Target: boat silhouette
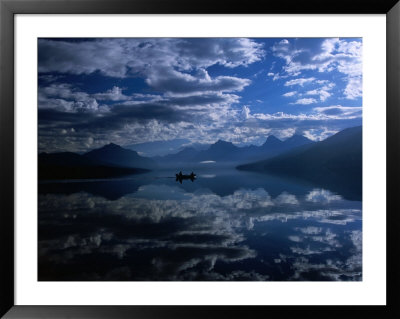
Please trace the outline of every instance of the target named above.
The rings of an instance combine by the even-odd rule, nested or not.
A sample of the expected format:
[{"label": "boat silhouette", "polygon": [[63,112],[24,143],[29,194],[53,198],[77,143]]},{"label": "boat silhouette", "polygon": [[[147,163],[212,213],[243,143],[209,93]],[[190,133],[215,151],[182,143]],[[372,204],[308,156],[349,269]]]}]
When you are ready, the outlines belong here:
[{"label": "boat silhouette", "polygon": [[195,175],[192,171],[191,174],[182,174],[181,170],[177,175],[176,173],[176,181],[179,181],[182,185],[182,181],[185,180],[191,180],[193,182],[196,178],[196,173]]}]

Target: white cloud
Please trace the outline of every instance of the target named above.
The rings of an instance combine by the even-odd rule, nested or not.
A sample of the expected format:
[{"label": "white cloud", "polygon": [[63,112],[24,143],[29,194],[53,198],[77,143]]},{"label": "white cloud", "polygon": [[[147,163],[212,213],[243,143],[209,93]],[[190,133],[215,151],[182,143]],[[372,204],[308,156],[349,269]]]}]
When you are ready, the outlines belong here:
[{"label": "white cloud", "polygon": [[306,201],[321,203],[329,203],[333,201],[338,201],[343,199],[340,195],[334,194],[327,190],[321,189],[315,189],[311,191],[305,196]]},{"label": "white cloud", "polygon": [[189,95],[210,92],[225,92],[242,91],[246,86],[250,85],[251,81],[252,80],[229,76],[219,76],[212,79],[208,74],[206,70],[202,69],[200,73],[195,76],[177,71],[168,67],[162,68],[160,66],[153,69],[147,76],[146,83],[153,88],[162,92],[166,92],[170,95]]},{"label": "white cloud", "polygon": [[299,78],[287,81],[284,85],[286,86],[290,86],[297,85],[304,86],[304,85],[314,81],[316,79],[313,77],[309,77],[311,78]]},{"label": "white cloud", "polygon": [[330,92],[335,85],[336,84],[330,83],[326,85],[325,85],[322,87],[317,89],[311,90],[306,92],[305,95],[315,95],[319,96],[320,101],[323,102],[332,95]]},{"label": "white cloud", "polygon": [[242,111],[242,115],[244,119],[246,119],[250,118],[250,108],[247,106],[243,106]]},{"label": "white cloud", "polygon": [[272,77],[273,81],[274,81],[278,80],[282,78],[286,78],[287,76],[280,75],[279,73],[275,73],[269,72],[267,75],[267,76]]},{"label": "white cloud", "polygon": [[288,40],[284,39],[272,46],[272,51],[274,55],[279,57],[285,60],[288,66],[289,65],[290,65],[294,57],[295,57],[303,51],[301,50],[295,49],[293,48]]},{"label": "white cloud", "polygon": [[362,80],[361,76],[357,77],[352,77],[348,79],[348,82],[344,91],[344,93],[347,99],[353,100],[362,96]]},{"label": "white cloud", "polygon": [[288,92],[282,95],[285,97],[289,97],[293,96],[297,94],[297,91],[292,91]]},{"label": "white cloud", "polygon": [[[255,280],[266,280],[251,271],[240,273],[228,273],[226,278],[219,276],[215,266],[219,263],[235,263],[251,258],[260,258],[254,261],[262,261],[265,267],[274,267],[275,262],[285,267],[290,265],[294,275],[292,279],[310,280],[310,275],[320,274],[330,279],[341,280],[339,276],[344,273],[348,279],[357,279],[360,275],[362,243],[362,232],[358,228],[348,232],[339,225],[357,221],[357,228],[362,218],[361,203],[358,209],[344,209],[342,200],[327,202],[316,197],[310,202],[302,195],[297,195],[297,200],[301,206],[287,206],[284,210],[277,208],[278,198],[295,196],[285,192],[274,199],[262,187],[255,190],[240,188],[222,196],[204,188],[193,193],[178,186],[148,183],[139,187],[136,192],[111,200],[83,191],[72,194],[39,194],[39,203],[43,224],[53,230],[58,236],[50,239],[42,238],[39,243],[39,256],[51,255],[51,259],[55,265],[73,263],[78,258],[82,260],[84,256],[99,254],[116,258],[119,266],[124,259],[128,264],[133,253],[139,254],[160,249],[166,253],[151,256],[147,271],[153,277],[161,274],[169,280],[196,279],[196,270],[205,270],[213,280],[245,278]],[[248,230],[256,227],[258,222],[263,232],[274,225],[283,230],[281,234],[267,232],[265,236],[280,236],[275,238],[282,240],[283,248],[280,252],[269,256],[257,254],[257,250],[246,242]],[[91,225],[77,233],[74,226],[81,218],[90,219]],[[65,232],[57,231],[66,221],[72,226]],[[141,232],[126,232],[121,230],[137,229],[143,225]],[[342,245],[341,254],[328,253],[335,250]],[[313,260],[312,255],[318,255],[318,260]],[[116,274],[110,274],[110,279],[116,278]],[[185,250],[186,254],[180,254],[180,249]],[[173,222],[174,227],[165,227]],[[254,232],[258,236],[264,236],[259,232]],[[311,190],[317,193],[323,190]],[[54,211],[60,212],[55,217]],[[299,224],[307,226],[298,228]],[[129,275],[123,279],[128,281]],[[109,258],[111,263],[114,258]]]},{"label": "white cloud", "polygon": [[318,95],[321,102],[325,101],[327,98],[331,96],[331,92],[330,94],[328,91],[320,89],[314,89],[316,90],[311,90],[306,92],[305,95]]},{"label": "white cloud", "polygon": [[292,235],[288,237],[289,239],[290,240],[294,242],[301,242],[303,240],[300,236],[296,236]]},{"label": "white cloud", "polygon": [[56,109],[61,111],[70,112],[80,112],[95,111],[100,110],[100,106],[97,102],[97,100],[85,92],[79,91],[68,84],[52,84],[49,86],[43,87],[39,87],[38,98],[38,108],[45,108]]},{"label": "white cloud", "polygon": [[312,104],[317,102],[317,100],[313,98],[301,98],[303,99],[299,99],[295,102],[291,103],[292,104],[298,104],[305,105]]},{"label": "white cloud", "polygon": [[[290,247],[291,251],[296,254],[304,256],[319,254],[321,254],[325,251],[321,249],[311,249],[310,246],[305,247],[307,248],[294,247]],[[296,267],[296,264],[295,265]]]},{"label": "white cloud", "polygon": [[121,101],[130,99],[130,97],[125,95],[122,93],[122,89],[116,86],[115,85],[112,89],[105,91],[107,92],[94,94],[94,97],[98,100],[117,101]]},{"label": "white cloud", "polygon": [[317,128],[311,128],[303,130],[303,135],[309,139],[315,141],[319,141],[323,140],[332,135],[337,133],[339,131],[337,130],[330,129],[324,126],[321,126]]},{"label": "white cloud", "polygon": [[282,204],[291,205],[295,205],[299,204],[299,202],[296,197],[295,195],[290,194],[286,192],[282,192],[281,194],[274,199],[274,202],[279,205],[284,205]]},{"label": "white cloud", "polygon": [[317,235],[321,233],[322,232],[322,228],[321,227],[309,226],[308,227],[300,228],[296,228],[296,230],[298,230],[302,232],[303,234],[310,235]]},{"label": "white cloud", "polygon": [[274,135],[280,139],[283,140],[288,138],[292,136],[296,133],[296,128],[290,127],[289,128],[277,130],[272,134]]},{"label": "white cloud", "polygon": [[[305,71],[313,71],[321,73],[331,72],[335,70],[345,75],[342,79],[347,84],[343,94],[346,99],[355,99],[362,96],[362,43],[358,41],[349,41],[345,39],[333,38],[323,40],[320,47],[320,51],[316,54],[310,51],[296,47],[291,42],[279,42],[272,47],[273,54],[285,60],[286,63],[281,70],[289,76],[298,76]],[[327,80],[315,80],[319,84],[325,84]]]}]

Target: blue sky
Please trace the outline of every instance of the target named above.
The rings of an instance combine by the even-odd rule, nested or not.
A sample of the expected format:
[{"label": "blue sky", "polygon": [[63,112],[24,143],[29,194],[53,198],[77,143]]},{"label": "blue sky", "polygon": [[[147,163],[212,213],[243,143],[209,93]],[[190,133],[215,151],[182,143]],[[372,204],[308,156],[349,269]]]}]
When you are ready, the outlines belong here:
[{"label": "blue sky", "polygon": [[[294,134],[300,134],[314,140],[321,140],[347,127],[362,125],[362,38],[197,38],[193,39],[185,38],[101,38],[95,39],[38,39],[38,64],[39,152],[72,151],[83,152],[111,142],[121,145],[160,141],[169,141],[175,148],[194,143],[213,143],[219,139],[230,141],[237,145],[262,144],[271,133],[282,140]],[[178,138],[183,143],[172,143]]]}]

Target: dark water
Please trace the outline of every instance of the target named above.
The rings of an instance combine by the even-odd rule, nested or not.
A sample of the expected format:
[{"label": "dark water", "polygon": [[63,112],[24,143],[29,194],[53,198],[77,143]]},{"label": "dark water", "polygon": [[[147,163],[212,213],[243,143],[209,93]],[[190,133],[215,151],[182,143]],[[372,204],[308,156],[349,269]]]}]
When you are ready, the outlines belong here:
[{"label": "dark water", "polygon": [[231,170],[223,171],[204,170],[198,172],[198,179],[194,181],[184,180],[181,184],[173,178],[175,172],[158,171],[117,180],[109,180],[39,183],[39,280],[107,281],[226,280],[300,281],[362,280],[362,207],[361,202],[318,186],[261,174]]}]

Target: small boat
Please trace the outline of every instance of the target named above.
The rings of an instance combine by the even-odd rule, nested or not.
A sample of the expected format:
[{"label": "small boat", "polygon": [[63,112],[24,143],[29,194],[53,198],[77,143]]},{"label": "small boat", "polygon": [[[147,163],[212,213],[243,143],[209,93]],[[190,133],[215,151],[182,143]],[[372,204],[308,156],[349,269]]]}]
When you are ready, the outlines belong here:
[{"label": "small boat", "polygon": [[195,175],[192,171],[192,173],[188,175],[186,174],[182,174],[182,172],[178,173],[180,174],[176,174],[176,181],[180,181],[178,182],[182,183],[182,180],[191,180],[193,182],[196,178],[196,173]]}]

